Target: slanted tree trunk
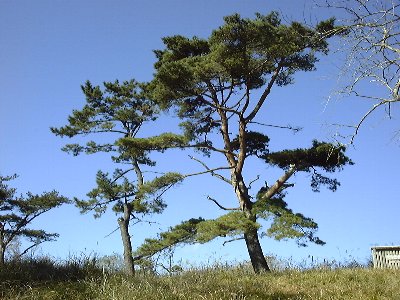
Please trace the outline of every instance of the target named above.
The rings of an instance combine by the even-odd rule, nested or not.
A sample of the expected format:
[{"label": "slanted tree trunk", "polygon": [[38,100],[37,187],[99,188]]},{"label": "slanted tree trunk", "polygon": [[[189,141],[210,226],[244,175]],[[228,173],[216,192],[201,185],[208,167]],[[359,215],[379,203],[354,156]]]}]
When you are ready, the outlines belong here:
[{"label": "slanted tree trunk", "polygon": [[125,270],[126,274],[130,276],[135,276],[134,262],[132,254],[132,249],[131,238],[129,232],[129,226],[130,216],[131,210],[128,204],[124,204],[124,216],[119,218],[118,221],[119,226],[123,243],[124,253],[124,260]]},{"label": "slanted tree trunk", "polygon": [[[270,271],[270,269],[263,253],[260,243],[258,235],[258,231],[255,227],[250,229],[244,233],[244,237],[246,244],[248,252],[252,265],[253,269],[255,273],[268,272]],[[236,177],[234,181],[236,186],[235,190],[240,204],[240,208],[244,211],[247,216],[247,218],[253,222],[256,222],[256,217],[251,211],[252,207],[252,203],[250,197],[248,193],[248,189],[243,180],[242,176],[234,176]]]},{"label": "slanted tree trunk", "polygon": [[246,244],[248,252],[252,265],[253,269],[255,273],[268,272],[270,271],[270,269],[263,253],[260,243],[257,230],[256,228],[252,229],[251,229],[244,233],[244,237]]}]

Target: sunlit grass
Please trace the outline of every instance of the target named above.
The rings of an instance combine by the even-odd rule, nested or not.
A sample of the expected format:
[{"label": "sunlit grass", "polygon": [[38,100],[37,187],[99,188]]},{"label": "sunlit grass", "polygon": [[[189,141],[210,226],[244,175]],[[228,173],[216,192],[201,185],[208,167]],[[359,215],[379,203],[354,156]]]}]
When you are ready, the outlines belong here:
[{"label": "sunlit grass", "polygon": [[99,268],[95,268],[94,260],[70,261],[62,265],[53,263],[49,259],[45,264],[42,260],[42,269],[35,267],[29,269],[29,265],[33,266],[41,262],[33,260],[18,264],[8,265],[0,271],[0,299],[105,299],[109,300],[116,299],[233,299],[384,299],[400,299],[400,270],[379,270],[368,268],[355,268],[347,267],[337,268],[321,267],[307,270],[291,269],[264,274],[254,275],[247,266],[218,266],[198,268],[184,271],[179,274],[171,276],[159,276],[140,274],[132,279],[121,274],[105,272]]}]

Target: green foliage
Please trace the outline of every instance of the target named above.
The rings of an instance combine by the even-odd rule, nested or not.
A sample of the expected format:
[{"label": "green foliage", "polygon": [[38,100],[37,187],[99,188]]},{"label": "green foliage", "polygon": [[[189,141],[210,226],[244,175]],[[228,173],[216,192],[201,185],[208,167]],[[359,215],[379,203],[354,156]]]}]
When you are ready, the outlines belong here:
[{"label": "green foliage", "polygon": [[133,157],[144,156],[145,153],[151,151],[158,151],[162,152],[167,149],[174,148],[181,148],[187,145],[186,140],[184,136],[171,133],[163,133],[162,135],[145,138],[136,138],[130,137],[122,138],[117,141],[117,145],[123,147],[125,153]]},{"label": "green foliage", "polygon": [[293,166],[295,167],[297,171],[312,172],[311,185],[313,191],[319,192],[321,184],[327,186],[330,190],[335,191],[340,184],[337,180],[325,176],[317,172],[317,168],[330,173],[342,170],[345,165],[352,165],[354,164],[345,154],[346,147],[342,146],[336,146],[330,143],[321,142],[314,140],[311,148],[300,148],[292,150],[285,150],[266,154],[262,158],[269,164],[274,165],[286,170]]},{"label": "green foliage", "polygon": [[165,191],[172,186],[180,182],[183,178],[180,174],[171,172],[159,177],[145,178],[142,166],[155,166],[156,162],[150,158],[151,152],[156,151],[163,152],[167,149],[181,147],[187,144],[184,137],[171,133],[165,133],[158,136],[138,137],[140,129],[145,125],[156,120],[158,115],[157,106],[146,95],[148,86],[132,80],[122,82],[104,82],[104,91],[98,86],[94,86],[88,81],[82,86],[82,90],[86,97],[86,103],[81,110],[76,110],[69,116],[67,125],[59,128],[51,128],[52,132],[59,136],[73,137],[79,135],[92,137],[101,134],[97,141],[90,140],[82,144],[75,143],[66,145],[62,150],[78,155],[82,153],[91,154],[101,152],[110,153],[111,161],[124,167],[114,169],[113,175],[99,170],[96,177],[96,186],[87,195],[89,199],[75,199],[76,206],[80,208],[82,213],[93,211],[95,217],[99,217],[111,206],[113,211],[120,216],[118,220],[124,247],[124,259],[127,273],[134,274],[134,268],[131,254],[132,248],[129,231],[130,220],[141,221],[143,216],[147,214],[160,213],[165,209],[166,205],[162,198]]},{"label": "green foliage", "polygon": [[242,234],[250,229],[259,228],[260,225],[248,219],[242,211],[233,211],[215,219],[207,220],[202,218],[192,219],[183,222],[173,227],[166,231],[159,234],[158,238],[154,239],[146,239],[144,243],[139,247],[135,253],[138,259],[152,256],[164,250],[181,244],[204,243],[208,242],[217,237],[236,236]]},{"label": "green foliage", "polygon": [[[82,153],[91,154],[99,152],[112,152],[111,158],[116,163],[134,165],[129,169],[123,169],[117,168],[111,176],[108,172],[98,171],[96,178],[97,186],[89,192],[87,200],[75,199],[75,203],[83,212],[94,211],[96,217],[100,217],[111,203],[115,212],[120,213],[124,211],[124,206],[128,206],[128,210],[137,213],[159,213],[165,208],[165,204],[162,200],[160,195],[170,186],[177,183],[182,179],[179,174],[171,173],[145,181],[139,165],[155,166],[155,162],[150,159],[149,155],[151,151],[158,151],[162,152],[169,148],[181,147],[186,143],[184,137],[175,134],[169,133],[143,138],[136,137],[141,127],[148,122],[155,121],[158,112],[154,103],[145,97],[146,85],[137,82],[134,80],[121,82],[117,80],[113,82],[104,82],[104,91],[98,86],[94,86],[88,81],[82,86],[82,90],[86,97],[86,103],[81,110],[74,110],[72,114],[68,119],[68,125],[58,128],[52,127],[51,131],[59,136],[73,137],[79,135],[92,135],[101,134],[105,138],[99,138],[100,143],[91,140],[83,144],[68,144],[62,149],[77,156]],[[136,173],[137,181],[128,176],[132,172]],[[110,142],[105,142],[107,134],[110,138]],[[154,199],[148,200],[151,195]]]},{"label": "green foliage", "polygon": [[[203,96],[208,87],[208,83],[217,80],[224,82],[229,90],[229,86],[238,87],[244,85],[252,89],[257,89],[264,85],[267,76],[273,73],[277,62],[286,69],[280,75],[278,84],[283,85],[292,82],[292,75],[298,71],[310,71],[314,69],[314,65],[317,60],[315,52],[327,53],[327,41],[322,34],[334,28],[334,20],[332,19],[322,22],[313,30],[297,22],[287,25],[281,24],[278,13],[274,12],[268,15],[257,14],[255,19],[242,18],[237,14],[224,18],[225,24],[214,31],[208,40],[195,37],[191,39],[181,36],[172,36],[163,39],[166,49],[155,51],[157,59],[155,66],[157,72],[152,85],[154,99],[160,100],[164,107],[170,106],[174,100],[189,98],[196,103],[196,97]],[[190,109],[185,112],[189,113],[194,110]]]},{"label": "green foliage", "polygon": [[16,189],[9,187],[7,182],[16,178],[16,175],[4,177],[0,175],[0,250],[1,254],[0,260],[4,260],[4,252],[13,241],[19,238],[25,238],[32,244],[20,254],[25,254],[29,249],[46,241],[52,241],[59,235],[55,233],[48,233],[43,230],[28,228],[32,221],[44,213],[54,208],[70,202],[66,197],[60,196],[58,192],[54,191],[50,192],[45,192],[39,195],[29,193],[25,196],[16,196]]},{"label": "green foliage", "polygon": [[242,234],[252,229],[257,229],[260,227],[257,223],[252,221],[246,216],[244,212],[240,211],[233,211],[211,220],[207,220],[197,225],[197,230],[196,241],[203,243],[208,242],[217,237],[224,237],[229,236],[234,237]]},{"label": "green foliage", "polygon": [[93,86],[89,80],[81,87],[86,97],[86,103],[82,110],[74,110],[68,119],[69,124],[59,128],[52,127],[51,130],[55,135],[71,137],[82,134],[110,132],[118,133],[137,130],[141,125],[145,121],[153,119],[156,111],[154,107],[149,101],[144,98],[141,84],[133,80],[121,83],[117,80],[114,82],[104,82],[105,89],[103,92],[99,86]]},{"label": "green foliage", "polygon": [[203,223],[205,220],[202,218],[192,218],[177,225],[171,228],[167,231],[159,234],[158,238],[154,239],[145,239],[145,241],[135,252],[136,259],[141,259],[145,257],[150,257],[157,253],[169,248],[176,246],[183,243],[192,243],[196,241],[197,225]]},{"label": "green foliage", "polygon": [[311,219],[299,213],[295,213],[289,208],[287,203],[283,200],[284,196],[283,191],[270,198],[264,196],[266,190],[268,190],[268,186],[260,190],[257,196],[257,200],[253,207],[253,213],[257,215],[257,217],[270,221],[269,226],[265,233],[266,236],[271,237],[279,241],[280,240],[295,239],[299,246],[307,246],[307,242],[312,242],[319,245],[323,245],[326,243],[314,236],[318,228],[318,224]]},{"label": "green foliage", "polygon": [[[247,132],[246,133],[246,146],[245,153],[249,156],[253,156],[262,157],[266,156],[269,152],[268,148],[268,144],[270,140],[269,137],[264,134],[257,132],[249,131]],[[239,137],[234,138],[231,143],[232,150],[236,151],[240,150],[240,146]]]},{"label": "green foliage", "polygon": [[[120,82],[117,80],[114,82],[104,82],[104,91],[101,90],[100,86],[94,86],[88,81],[82,86],[82,90],[86,97],[86,103],[81,110],[74,110],[68,119],[68,125],[58,128],[52,126],[51,131],[55,134],[62,137],[73,137],[78,135],[99,134],[110,136],[111,140],[108,142],[103,138],[100,143],[93,141],[89,141],[84,144],[68,144],[62,149],[76,156],[82,153],[91,154],[99,152],[114,152],[118,154],[113,157],[118,162],[129,162],[132,158],[124,152],[123,148],[119,147],[117,135],[133,138],[144,123],[156,120],[157,108],[152,102],[145,98],[144,85],[137,82],[135,80]],[[144,151],[135,158],[142,163],[151,165],[152,163],[147,156],[148,151]]]},{"label": "green foliage", "polygon": [[137,192],[136,197],[139,199],[144,199],[150,197],[148,196],[153,196],[160,192],[162,193],[167,189],[173,185],[174,185],[182,181],[184,177],[180,174],[179,173],[169,172],[160,177],[156,177],[152,180],[141,185]]},{"label": "green foliage", "polygon": [[[166,206],[161,197],[165,191],[183,180],[182,174],[170,172],[138,185],[131,183],[128,179],[124,178],[121,183],[116,182],[122,174],[122,170],[117,169],[111,178],[108,173],[98,172],[96,178],[97,187],[93,189],[87,194],[89,198],[88,200],[75,199],[76,205],[80,208],[83,213],[94,210],[95,217],[99,217],[104,213],[111,202],[114,202],[113,209],[116,213],[120,213],[124,211],[124,203],[129,205],[132,212],[142,214],[161,213]],[[127,198],[130,199],[128,203]]]},{"label": "green foliage", "polygon": [[309,171],[314,167],[319,167],[328,172],[333,172],[337,170],[341,170],[344,166],[348,164],[352,165],[353,163],[344,153],[346,149],[344,146],[336,146],[330,143],[321,142],[314,140],[311,148],[307,148],[291,150],[285,150],[277,152],[269,153],[263,157],[266,161],[268,163],[272,165],[276,165],[283,169],[288,169],[291,165],[295,165],[297,170],[302,171]]}]

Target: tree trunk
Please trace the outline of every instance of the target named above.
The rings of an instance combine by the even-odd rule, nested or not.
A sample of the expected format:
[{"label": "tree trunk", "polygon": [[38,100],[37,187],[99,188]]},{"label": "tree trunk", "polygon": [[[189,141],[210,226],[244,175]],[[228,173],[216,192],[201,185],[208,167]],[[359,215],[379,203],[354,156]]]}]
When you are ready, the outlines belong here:
[{"label": "tree trunk", "polygon": [[[248,252],[252,265],[253,269],[255,273],[268,272],[270,271],[270,269],[263,253],[260,243],[258,235],[257,228],[251,228],[244,233],[244,237],[246,244]],[[233,177],[233,181],[236,187],[235,190],[240,204],[240,208],[246,213],[248,219],[252,221],[252,222],[256,222],[256,216],[251,212],[253,203],[252,203],[248,194],[248,189],[244,182],[242,177],[237,175]]]},{"label": "tree trunk", "polygon": [[122,239],[124,251],[124,259],[125,271],[127,275],[134,276],[135,274],[134,266],[134,262],[132,254],[132,251],[131,238],[129,234],[129,227],[130,213],[128,208],[127,205],[124,205],[124,217],[119,218],[118,221]]},{"label": "tree trunk", "polygon": [[4,265],[5,261],[5,250],[6,246],[4,240],[4,226],[0,221],[0,267]]},{"label": "tree trunk", "polygon": [[[221,118],[221,131],[223,138],[226,152],[225,155],[228,163],[231,168],[231,183],[235,191],[235,193],[239,201],[240,209],[245,212],[249,220],[256,222],[256,216],[252,214],[252,206],[253,204],[249,195],[248,187],[246,185],[243,178],[242,173],[246,157],[246,126],[248,121],[240,117],[239,128],[239,138],[240,150],[236,159],[232,149],[232,142],[229,135],[228,123],[228,119],[224,110],[219,110],[218,112]],[[244,233],[244,237],[252,265],[255,273],[268,272],[270,269],[263,253],[259,240],[257,229],[253,228]],[[255,116],[249,116],[250,121]],[[255,114],[258,112],[256,111],[251,114]]]},{"label": "tree trunk", "polygon": [[257,232],[257,229],[254,229],[244,233],[244,237],[252,265],[253,269],[255,273],[268,272],[270,271],[270,269],[264,255],[262,250]]},{"label": "tree trunk", "polygon": [[2,249],[4,248],[0,246],[0,267],[2,267],[5,263],[5,249]]}]

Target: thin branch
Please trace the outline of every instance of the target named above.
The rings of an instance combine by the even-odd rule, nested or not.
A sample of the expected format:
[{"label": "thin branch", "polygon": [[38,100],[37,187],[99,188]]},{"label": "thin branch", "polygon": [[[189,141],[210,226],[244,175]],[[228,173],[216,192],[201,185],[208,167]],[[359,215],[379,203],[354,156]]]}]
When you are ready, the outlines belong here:
[{"label": "thin branch", "polygon": [[246,99],[244,106],[242,110],[242,116],[245,113],[249,105],[250,101],[250,90],[247,84],[246,85],[246,91],[244,97],[245,95]]},{"label": "thin branch", "polygon": [[[231,184],[231,181],[225,177],[221,175],[214,172],[214,171],[218,170],[227,169],[233,169],[230,167],[222,167],[214,169],[210,169],[205,163],[198,159],[194,157],[189,155],[189,158],[196,161],[202,165],[207,171],[205,172],[200,173],[202,174],[207,173],[211,173],[212,176],[216,177],[225,182],[229,184]],[[199,175],[198,173],[197,175]]]},{"label": "thin branch", "polygon": [[[130,215],[132,216],[131,217],[129,221],[129,222],[135,219],[137,219],[137,221],[132,224],[129,225],[130,227],[142,222],[144,222],[150,224],[157,224],[157,222],[151,221],[147,221],[142,219],[135,216]],[[108,234],[103,237],[106,238],[110,236],[120,229],[120,227],[118,227],[116,228]]]},{"label": "thin branch", "polygon": [[207,199],[213,202],[221,209],[227,211],[239,211],[240,209],[240,207],[236,208],[227,208],[218,203],[218,201],[214,199],[209,196],[207,196]]},{"label": "thin branch", "polygon": [[40,245],[41,244],[45,242],[45,240],[42,240],[42,241],[35,243],[30,246],[23,251],[19,254],[18,253],[18,258],[22,257],[24,255],[31,249],[35,247]]},{"label": "thin branch", "polygon": [[244,237],[240,237],[236,238],[226,241],[223,242],[223,246],[224,246],[228,243],[240,240],[244,240]]},{"label": "thin branch", "polygon": [[284,126],[268,124],[258,122],[254,121],[251,121],[250,124],[255,124],[264,126],[277,128],[284,129],[288,129],[294,131],[296,133],[302,130],[304,128],[300,127],[294,127],[290,125]]},{"label": "thin branch", "polygon": [[225,170],[232,169],[232,167],[218,167],[220,168],[216,168],[208,170],[201,172],[192,173],[183,175],[183,178],[185,178],[199,175],[211,173],[212,175],[218,177],[219,179],[219,174],[215,174],[214,172],[220,170]]},{"label": "thin branch", "polygon": [[377,108],[382,105],[386,104],[387,103],[386,101],[382,101],[382,102],[376,104],[364,115],[360,121],[355,127],[356,128],[354,134],[353,134],[351,139],[350,144],[353,144],[356,136],[357,136],[358,133],[361,126],[369,115]]},{"label": "thin branch", "polygon": [[233,79],[231,80],[231,84],[229,88],[229,92],[225,99],[225,103],[227,103],[229,100],[231,96],[234,92],[234,89],[235,85]]},{"label": "thin branch", "polygon": [[[344,10],[347,14],[346,25],[348,46],[350,52],[347,58],[347,62],[341,76],[350,84],[346,84],[343,91],[349,94],[355,94],[358,98],[368,99],[375,102],[363,116],[354,127],[355,130],[350,139],[350,144],[353,144],[355,139],[366,119],[380,106],[387,106],[387,113],[391,118],[391,104],[400,101],[398,94],[398,80],[400,72],[399,53],[400,55],[399,41],[398,37],[400,36],[399,26],[400,18],[398,11],[400,4],[398,1],[373,1],[355,0],[353,1],[341,1],[339,5],[331,4],[326,1],[325,6],[329,8],[335,8],[340,10]],[[364,94],[358,90],[364,89],[363,82],[378,86],[379,93],[383,92],[382,96],[377,96],[372,93],[368,94]]]},{"label": "thin branch", "polygon": [[110,236],[120,229],[118,226],[117,228],[116,228],[108,234],[103,237],[106,238]]},{"label": "thin branch", "polygon": [[259,181],[260,175],[256,175],[258,176],[248,184],[248,188],[250,191],[252,183],[256,182],[258,179]]},{"label": "thin branch", "polygon": [[118,130],[88,130],[86,131],[80,131],[75,134],[76,135],[87,135],[89,133],[117,133],[125,135],[126,133],[126,132]]},{"label": "thin branch", "polygon": [[112,182],[113,183],[114,183],[119,179],[121,178],[126,174],[135,169],[132,168],[131,169],[127,169],[127,170],[119,174],[118,175]]},{"label": "thin branch", "polygon": [[253,120],[256,115],[263,105],[268,95],[270,94],[272,87],[277,79],[280,72],[283,66],[283,60],[281,60],[275,70],[266,88],[260,98],[258,102],[252,112],[245,118],[244,119],[247,123]]},{"label": "thin branch", "polygon": [[18,222],[17,226],[12,229],[12,232],[5,241],[5,244],[9,244],[16,236],[18,236],[22,229],[24,227],[31,223],[31,222],[42,214],[50,210],[52,208],[45,208],[34,213],[26,215],[20,222]]}]

